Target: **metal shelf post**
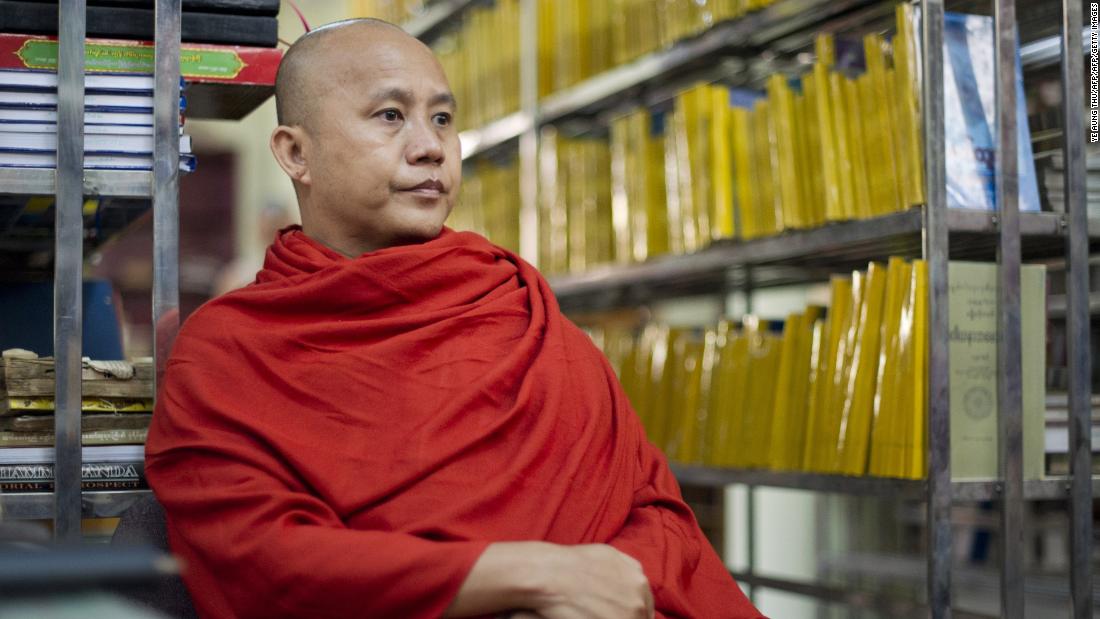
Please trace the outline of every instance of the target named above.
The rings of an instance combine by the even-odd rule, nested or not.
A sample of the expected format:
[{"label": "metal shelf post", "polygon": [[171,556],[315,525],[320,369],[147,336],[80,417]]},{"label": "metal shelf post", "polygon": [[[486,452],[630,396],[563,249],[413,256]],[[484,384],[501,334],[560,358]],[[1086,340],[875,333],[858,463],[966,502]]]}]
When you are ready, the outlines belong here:
[{"label": "metal shelf post", "polygon": [[77,542],[81,535],[81,369],[82,347],[83,172],[84,132],[84,52],[86,0],[62,0],[59,5],[58,92],[58,131],[56,193],[54,292],[55,420],[54,511],[56,540],[64,542]]},{"label": "metal shelf post", "polygon": [[154,162],[152,175],[153,215],[153,267],[154,271],[152,295],[155,369],[154,376],[154,390],[160,383],[172,343],[179,328],[179,218],[179,157],[180,69],[181,0],[157,0],[155,11],[155,40]]},{"label": "metal shelf post", "polygon": [[927,202],[924,226],[924,257],[928,264],[929,280],[929,356],[928,429],[928,491],[927,514],[928,603],[933,619],[951,618],[951,533],[950,519],[952,496],[950,452],[948,272],[949,246],[948,219],[946,196],[943,40],[944,36],[944,6],[942,0],[921,0],[923,134],[925,149],[925,177]]},{"label": "metal shelf post", "polygon": [[1023,457],[1023,432],[1021,297],[1020,285],[1021,251],[1018,192],[1019,168],[1018,164],[1016,44],[1015,0],[997,0],[994,13],[995,41],[995,98],[997,145],[996,154],[996,204],[1000,225],[998,317],[998,467],[1004,490],[1001,499],[1001,615],[1009,619],[1023,618],[1024,610],[1023,567],[1024,554]]},{"label": "metal shelf post", "polygon": [[1069,446],[1071,485],[1070,512],[1070,587],[1074,619],[1087,619],[1093,616],[1091,553],[1093,545],[1093,491],[1091,481],[1092,448],[1091,441],[1091,377],[1089,295],[1089,268],[1084,141],[1084,101],[1082,49],[1082,4],[1073,0],[1062,0],[1063,17],[1061,42],[1064,119],[1064,180],[1068,233],[1067,258],[1067,329],[1070,427]]}]

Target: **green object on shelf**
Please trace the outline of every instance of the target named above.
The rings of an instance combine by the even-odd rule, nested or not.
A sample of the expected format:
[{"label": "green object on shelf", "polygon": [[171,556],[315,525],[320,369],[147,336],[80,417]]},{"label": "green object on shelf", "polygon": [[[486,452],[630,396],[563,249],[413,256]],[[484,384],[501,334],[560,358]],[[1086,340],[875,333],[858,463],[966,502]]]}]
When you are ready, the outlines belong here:
[{"label": "green object on shelf", "polygon": [[[86,72],[154,73],[154,46],[147,44],[125,43],[113,44],[85,43]],[[224,49],[189,48],[184,45],[180,57],[181,76],[185,78],[234,78],[246,65],[234,50]],[[26,40],[17,54],[27,68],[57,70],[58,41],[53,40],[34,40]]]}]

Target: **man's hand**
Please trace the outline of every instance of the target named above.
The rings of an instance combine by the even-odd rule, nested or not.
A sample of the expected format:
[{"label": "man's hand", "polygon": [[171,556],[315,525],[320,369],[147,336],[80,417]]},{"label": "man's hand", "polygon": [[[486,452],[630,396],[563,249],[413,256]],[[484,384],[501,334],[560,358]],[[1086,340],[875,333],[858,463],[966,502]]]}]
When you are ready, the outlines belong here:
[{"label": "man's hand", "polygon": [[506,611],[505,616],[517,619],[653,619],[654,605],[650,585],[639,562],[609,545],[599,544],[569,546],[540,542],[503,542],[491,544],[475,564],[444,617],[466,617]]},{"label": "man's hand", "polygon": [[543,558],[541,565],[545,580],[545,593],[536,600],[533,609],[538,615],[547,619],[650,619],[654,618],[654,604],[650,585],[638,561],[610,546],[601,544],[576,546],[553,546]]}]

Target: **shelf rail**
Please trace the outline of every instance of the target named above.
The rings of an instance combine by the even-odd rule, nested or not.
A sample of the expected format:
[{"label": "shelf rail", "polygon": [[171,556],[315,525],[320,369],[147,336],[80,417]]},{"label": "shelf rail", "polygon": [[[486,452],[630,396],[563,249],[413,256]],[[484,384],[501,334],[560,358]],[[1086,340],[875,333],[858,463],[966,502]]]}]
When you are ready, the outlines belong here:
[{"label": "shelf rail", "polygon": [[84,134],[84,52],[86,0],[63,0],[59,3],[58,92],[58,141],[57,150],[54,288],[55,432],[55,451],[54,536],[60,542],[74,542],[80,540],[81,462],[81,369],[82,347],[83,172]]},{"label": "shelf rail", "polygon": [[1082,3],[1072,0],[1063,0],[1061,42],[1063,98],[1065,126],[1063,133],[1064,155],[1065,210],[1069,223],[1067,253],[1067,337],[1069,370],[1069,448],[1071,481],[1069,550],[1072,610],[1074,619],[1085,619],[1093,616],[1092,575],[1091,557],[1093,545],[1093,486],[1088,481],[1092,469],[1090,313],[1089,270],[1084,139],[1084,99],[1082,46]]}]

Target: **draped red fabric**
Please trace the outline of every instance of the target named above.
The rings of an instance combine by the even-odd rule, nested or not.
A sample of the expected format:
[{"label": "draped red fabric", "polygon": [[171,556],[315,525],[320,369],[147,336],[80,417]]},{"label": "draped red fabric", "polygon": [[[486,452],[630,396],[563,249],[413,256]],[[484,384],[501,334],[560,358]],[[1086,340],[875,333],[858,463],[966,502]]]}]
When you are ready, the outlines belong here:
[{"label": "draped red fabric", "polygon": [[187,321],[175,343],[147,443],[147,476],[167,512],[171,547],[186,561],[185,580],[203,617],[437,617],[447,607],[480,554],[491,541],[540,540],[563,544],[608,543],[641,561],[652,585],[660,617],[759,617],[701,533],[660,453],[648,442],[607,361],[586,336],[560,313],[550,288],[533,267],[477,235],[446,230],[431,242],[379,250],[349,260],[290,228],[275,241],[254,284],[209,302]]}]

